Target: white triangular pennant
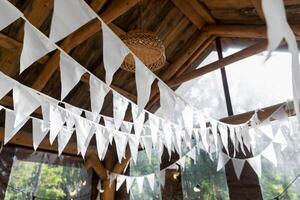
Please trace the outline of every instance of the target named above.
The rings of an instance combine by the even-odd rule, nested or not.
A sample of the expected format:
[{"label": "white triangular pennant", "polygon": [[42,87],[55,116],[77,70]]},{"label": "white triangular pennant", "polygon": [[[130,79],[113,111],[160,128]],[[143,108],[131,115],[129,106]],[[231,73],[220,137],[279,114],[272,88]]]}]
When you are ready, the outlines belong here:
[{"label": "white triangular pennant", "polygon": [[196,148],[194,148],[190,150],[187,155],[189,157],[194,161],[195,164],[196,162]]},{"label": "white triangular pennant", "polygon": [[169,155],[170,156],[171,156],[172,144],[172,130],[170,124],[171,123],[166,122],[162,124],[163,131],[164,137],[164,142],[166,143],[164,143],[168,151]]},{"label": "white triangular pennant", "polygon": [[126,179],[126,176],[120,175],[117,176],[116,187],[116,191],[120,190],[119,189],[122,185]]},{"label": "white triangular pennant", "polygon": [[155,145],[157,143],[157,139],[159,127],[160,122],[159,118],[151,114],[147,115],[149,116],[148,120],[149,122],[149,126],[151,130],[151,134],[153,143]]},{"label": "white triangular pennant", "polygon": [[114,140],[116,144],[116,147],[119,164],[120,163],[122,162],[122,158],[125,157],[125,152],[127,144],[127,137],[124,133],[120,132],[116,132],[116,134],[114,134]]},{"label": "white triangular pennant", "polygon": [[123,121],[121,125],[121,131],[127,133],[131,133],[133,125],[133,124],[129,122]]},{"label": "white triangular pennant", "polygon": [[139,176],[141,177],[136,177],[136,181],[139,191],[140,194],[143,190],[144,176]]},{"label": "white triangular pennant", "polygon": [[54,3],[54,7],[51,25],[50,33],[49,37],[52,41],[56,42],[62,39],[88,22],[94,18],[96,18],[96,15],[83,0],[55,0]]},{"label": "white triangular pennant", "polygon": [[73,130],[69,130],[69,129],[62,128],[58,134],[58,155],[62,155],[61,154],[65,148],[69,141],[73,133]]},{"label": "white triangular pennant", "polygon": [[3,29],[22,16],[24,15],[13,5],[7,0],[3,0],[1,1],[0,2],[0,30],[2,30]]},{"label": "white triangular pennant", "polygon": [[160,178],[159,180],[162,187],[164,187],[165,183],[165,178],[166,170],[164,169],[165,170],[161,170],[159,174],[160,175],[159,179]]},{"label": "white triangular pennant", "polygon": [[6,110],[5,115],[5,129],[4,140],[4,144],[5,144],[10,140],[12,139],[15,134],[19,131],[28,120],[29,119],[28,117],[25,119],[15,127],[14,126],[15,117],[16,117],[14,112],[12,111]]},{"label": "white triangular pennant", "polygon": [[283,145],[287,145],[287,142],[283,134],[282,135],[282,131],[278,131],[273,140],[273,143],[277,143]]},{"label": "white triangular pennant", "polygon": [[232,161],[235,173],[239,181],[244,165],[245,161],[245,160],[234,158],[231,159]]},{"label": "white triangular pennant", "polygon": [[60,68],[61,88],[61,99],[64,99],[68,94],[75,86],[80,80],[82,75],[86,72],[86,70],[72,58],[66,54],[62,52],[60,54]]},{"label": "white triangular pennant", "polygon": [[114,121],[115,127],[117,131],[120,127],[125,116],[128,105],[129,104],[127,100],[123,97],[117,93],[115,92],[113,92],[113,105]]},{"label": "white triangular pennant", "polygon": [[277,159],[273,144],[272,142],[271,144],[269,144],[267,148],[262,151],[261,155],[271,162],[272,163],[273,163],[276,168],[277,166]]},{"label": "white triangular pennant", "polygon": [[133,103],[131,104],[132,110],[132,114],[134,126],[135,134],[138,137],[140,137],[141,133],[143,129],[145,116],[145,114],[143,111],[139,116],[138,113],[138,108]]},{"label": "white triangular pennant", "polygon": [[145,149],[148,159],[151,160],[152,154],[152,138],[148,136],[143,136],[142,139],[143,145]]},{"label": "white triangular pennant", "polygon": [[173,93],[169,88],[165,86],[165,84],[159,81],[158,80],[158,85],[160,93],[160,108],[162,109],[163,115],[165,118],[166,119],[170,119],[172,122],[174,119],[174,110],[176,103],[176,99]]},{"label": "white triangular pennant", "polygon": [[50,144],[52,144],[62,127],[65,121],[65,115],[59,107],[51,104],[49,104],[50,114],[50,134],[49,138]]},{"label": "white triangular pennant", "polygon": [[106,127],[111,130],[115,129],[114,120],[113,118],[107,117],[105,116],[103,117],[105,126]]},{"label": "white triangular pennant", "polygon": [[185,168],[185,156],[183,157],[179,160],[176,162],[176,163],[180,165],[182,170],[186,169]]},{"label": "white triangular pennant", "polygon": [[51,51],[52,51],[56,48],[54,44],[45,36],[39,32],[36,28],[26,21],[24,27],[24,38],[22,52],[20,58],[20,73],[21,73],[26,69],[33,63]]},{"label": "white triangular pennant", "polygon": [[121,39],[114,34],[106,24],[102,21],[101,26],[102,26],[103,38],[103,61],[106,75],[105,82],[109,85],[111,84],[114,73],[118,70],[122,63],[126,55],[130,52],[129,50],[121,40]]},{"label": "white triangular pennant", "polygon": [[261,156],[260,155],[250,158],[248,158],[247,161],[255,172],[260,179],[261,175]]},{"label": "white triangular pennant", "polygon": [[76,131],[77,147],[78,154],[81,153],[82,157],[84,157],[86,152],[87,147],[86,142],[87,139],[91,130],[92,126],[92,124],[88,121],[83,118],[78,116],[74,116],[75,122]]},{"label": "white triangular pennant", "polygon": [[130,176],[126,178],[126,184],[127,192],[128,194],[135,180],[135,177],[130,177]]},{"label": "white triangular pennant", "polygon": [[1,72],[0,73],[0,99],[1,99],[13,88],[15,84],[14,81],[11,81],[13,80]]},{"label": "white triangular pennant", "polygon": [[66,125],[69,130],[73,129],[73,128],[75,124],[75,119],[74,119],[72,114],[68,113],[71,112],[72,113],[79,116],[82,114],[82,110],[78,108],[68,104],[65,104],[65,108],[68,112],[66,112],[65,121],[66,121]]},{"label": "white triangular pennant", "polygon": [[36,150],[49,131],[49,126],[47,126],[44,122],[44,121],[36,119],[32,119],[32,128],[33,142],[33,146],[34,150]]},{"label": "white triangular pennant", "polygon": [[89,83],[90,85],[90,91],[91,109],[93,113],[95,113],[99,114],[102,108],[104,101],[105,97],[109,91],[109,88],[101,81],[96,77],[92,75],[91,74]]},{"label": "white triangular pennant", "polygon": [[222,152],[220,152],[219,155],[218,160],[217,171],[221,170],[227,163],[230,159],[228,156],[229,155],[227,155]]},{"label": "white triangular pennant", "polygon": [[85,114],[86,118],[87,119],[96,123],[99,123],[101,119],[101,115],[100,115],[96,113],[90,112],[85,110]]},{"label": "white triangular pennant", "polygon": [[155,78],[154,74],[135,56],[134,55],[135,63],[135,76],[137,91],[137,99],[138,111],[138,115],[142,112],[148,101],[150,96],[151,90],[151,86]]},{"label": "white triangular pennant", "polygon": [[99,160],[103,160],[106,154],[107,149],[109,144],[109,141],[107,137],[105,137],[104,132],[104,128],[103,128],[99,126],[97,126],[96,129],[96,134],[95,132],[96,137],[97,149]]},{"label": "white triangular pennant", "polygon": [[135,164],[136,164],[138,153],[139,143],[139,139],[134,135],[128,135],[129,149],[130,147],[131,156]]},{"label": "white triangular pennant", "polygon": [[182,114],[182,115],[184,126],[187,132],[190,134],[192,133],[193,125],[194,125],[193,118],[194,114],[193,109],[191,106],[186,106],[183,111]]},{"label": "white triangular pennant", "polygon": [[146,176],[147,179],[150,187],[152,191],[154,191],[155,179],[155,174],[150,174]]},{"label": "white triangular pennant", "polygon": [[33,112],[41,105],[41,103],[39,99],[39,95],[35,93],[27,91],[19,86],[15,86],[13,89],[13,98],[14,108],[16,119],[15,117],[15,122],[14,126],[16,126],[20,123]]},{"label": "white triangular pennant", "polygon": [[227,154],[229,153],[228,148],[228,131],[226,126],[221,124],[220,125],[219,123],[218,128],[220,132],[221,140],[225,149]]}]

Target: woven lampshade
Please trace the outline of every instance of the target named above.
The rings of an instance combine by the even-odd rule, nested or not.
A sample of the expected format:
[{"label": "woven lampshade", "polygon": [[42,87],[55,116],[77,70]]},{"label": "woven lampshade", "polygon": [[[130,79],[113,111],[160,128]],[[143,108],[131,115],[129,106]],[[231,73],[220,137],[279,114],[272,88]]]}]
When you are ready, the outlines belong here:
[{"label": "woven lampshade", "polygon": [[[165,63],[166,59],[165,54],[165,49],[163,44],[161,41],[154,33],[137,29],[129,32],[122,37],[121,38],[123,41],[131,50],[150,70],[155,71],[163,67]],[[130,53],[129,55],[127,55],[121,67],[123,69],[130,72],[134,72],[135,70],[135,65],[133,57]]]}]

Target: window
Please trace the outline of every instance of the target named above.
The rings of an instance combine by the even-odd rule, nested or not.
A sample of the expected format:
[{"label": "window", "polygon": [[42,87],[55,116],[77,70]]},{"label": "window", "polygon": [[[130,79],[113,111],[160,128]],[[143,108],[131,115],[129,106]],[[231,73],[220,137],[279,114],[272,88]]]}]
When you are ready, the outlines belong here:
[{"label": "window", "polygon": [[5,200],[43,199],[72,199],[83,200],[90,199],[91,183],[91,173],[85,169],[83,164],[74,158],[63,156],[59,157],[54,154],[39,152],[35,152],[29,155],[29,151],[22,149],[17,149],[12,168],[5,197]]},{"label": "window", "polygon": [[[187,82],[183,83],[176,91],[177,94],[182,97],[190,104],[202,111],[206,114],[217,119],[227,116],[226,104],[223,90],[221,74],[220,70],[216,70]],[[199,66],[199,68],[217,60],[218,60],[217,51],[211,52]]]},{"label": "window", "polygon": [[[266,56],[266,52],[252,56],[230,65],[226,66],[226,70],[230,93],[234,114],[238,114],[273,105],[279,103],[284,102],[288,99],[292,98],[292,88],[291,65],[291,60],[290,53],[286,52],[274,52],[271,58],[265,62]],[[234,53],[241,49],[230,49],[224,53],[226,56]]]}]

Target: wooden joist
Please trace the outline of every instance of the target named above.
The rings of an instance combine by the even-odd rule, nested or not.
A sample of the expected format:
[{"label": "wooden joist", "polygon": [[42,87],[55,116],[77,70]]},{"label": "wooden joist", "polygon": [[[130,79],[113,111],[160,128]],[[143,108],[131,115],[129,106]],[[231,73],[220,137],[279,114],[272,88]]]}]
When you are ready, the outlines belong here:
[{"label": "wooden joist", "polygon": [[238,52],[219,60],[200,68],[188,73],[182,75],[178,77],[177,78],[167,82],[167,84],[171,87],[175,87],[185,82],[193,79],[213,71],[217,69],[223,68],[225,66],[233,63],[243,59],[259,53],[264,51],[267,47],[267,41],[263,41],[244,49]]},{"label": "wooden joist", "polygon": [[185,3],[189,3],[195,10],[204,20],[205,22],[209,24],[213,24],[217,22],[216,21],[213,17],[208,9],[198,1],[196,0],[190,0]]},{"label": "wooden joist", "polygon": [[[62,41],[61,48],[64,49],[68,53],[73,49],[99,31],[101,26],[99,20],[95,19],[89,23],[79,29]],[[115,0],[111,4],[100,16],[103,20],[105,22],[109,24],[115,19],[124,13],[136,4],[139,0]],[[40,91],[43,89],[58,67],[59,56],[59,52],[57,50],[46,64],[38,77],[33,84],[32,87]]]},{"label": "wooden joist", "polygon": [[[203,31],[210,35],[214,35],[219,37],[246,38],[267,38],[266,30],[266,26],[264,25],[208,25],[203,28]],[[292,25],[291,27],[295,34],[297,39],[299,40],[300,38],[300,26],[298,25]]]},{"label": "wooden joist", "polygon": [[264,14],[262,8],[262,4],[261,0],[251,0],[252,3],[255,9],[257,14],[262,21],[264,22],[265,20]]},{"label": "wooden joist", "polygon": [[187,3],[187,1],[183,0],[172,0],[172,1],[176,6],[191,22],[199,29],[200,29],[204,26],[205,22],[195,9],[193,7],[191,4]]}]

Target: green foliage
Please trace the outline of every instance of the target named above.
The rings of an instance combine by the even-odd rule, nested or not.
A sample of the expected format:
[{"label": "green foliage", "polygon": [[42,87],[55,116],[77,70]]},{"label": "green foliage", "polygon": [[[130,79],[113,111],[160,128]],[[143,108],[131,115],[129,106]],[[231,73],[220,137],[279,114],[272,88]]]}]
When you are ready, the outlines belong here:
[{"label": "green foliage", "polygon": [[[46,164],[29,162],[19,161],[15,160],[13,168],[10,176],[9,185],[6,192],[5,200],[17,200],[32,199],[33,195],[38,199],[49,199],[53,200],[58,199],[60,200],[65,199],[73,199],[76,197],[81,196],[80,191],[86,184],[87,180],[86,173],[84,177],[83,176],[82,169],[74,167],[67,167],[59,165],[50,165]],[[82,181],[83,178],[86,181]],[[88,198],[87,197],[83,198],[84,199]]]}]

